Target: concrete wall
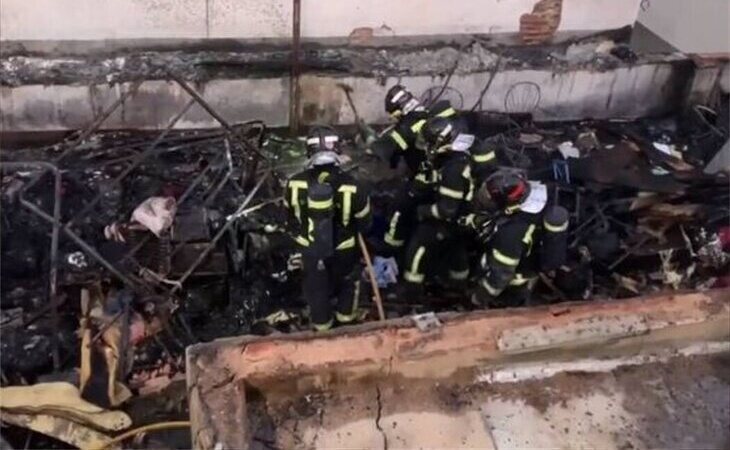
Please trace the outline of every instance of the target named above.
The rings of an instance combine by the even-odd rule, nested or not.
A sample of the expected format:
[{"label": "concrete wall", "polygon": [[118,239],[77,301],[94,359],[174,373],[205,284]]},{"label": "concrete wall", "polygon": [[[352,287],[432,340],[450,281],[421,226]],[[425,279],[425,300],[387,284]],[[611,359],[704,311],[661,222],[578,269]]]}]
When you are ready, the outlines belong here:
[{"label": "concrete wall", "polygon": [[[3,0],[0,12],[0,41],[65,40],[174,39],[235,38],[239,39],[286,38],[291,36],[292,0]],[[306,38],[347,37],[356,27],[378,27],[381,34],[397,36],[478,33],[510,33],[519,30],[519,19],[522,14],[531,12],[537,0],[302,0],[302,36]],[[634,24],[640,0],[564,0],[560,31],[613,29]]]},{"label": "concrete wall", "polygon": [[682,52],[693,53],[709,53],[730,52],[730,2],[723,0],[652,0],[644,4],[639,12],[638,21],[661,38]]},{"label": "concrete wall", "polygon": [[[633,118],[664,113],[674,110],[681,102],[684,89],[693,74],[688,60],[676,60],[643,64],[601,72],[584,69],[556,73],[549,69],[504,70],[498,73],[483,100],[483,110],[533,113],[540,120],[557,120],[595,118]],[[90,87],[75,85],[29,85],[16,87],[0,86],[0,128],[4,131],[46,131],[82,128],[118,97],[126,86],[102,84]],[[354,117],[343,92],[336,84],[343,82],[353,87],[353,100],[362,118],[369,122],[384,123],[388,121],[382,106],[382,98],[388,86],[396,83],[396,79],[388,79],[384,87],[377,78],[361,77],[338,77],[330,75],[304,75],[301,79],[301,117],[304,124],[318,123],[353,124]],[[265,78],[261,79],[220,79],[201,84],[199,90],[207,101],[231,123],[260,118],[271,126],[285,126],[288,122],[288,78]],[[150,129],[163,128],[171,116],[181,109],[189,97],[176,83],[152,79],[143,83],[139,91],[105,122],[103,129],[131,128]],[[447,95],[458,108],[471,109],[490,74],[482,72],[466,75],[454,75]],[[204,128],[218,126],[203,110],[195,105],[177,126],[188,128]],[[402,82],[418,93],[443,83],[443,78],[429,76],[403,77]],[[539,99],[533,111],[523,111],[518,103],[505,100],[510,97]]]},{"label": "concrete wall", "polygon": [[[538,307],[439,315],[443,326],[425,332],[417,330],[410,317],[341,328],[325,333],[308,332],[263,337],[241,336],[187,347],[187,379],[194,448],[246,448],[248,428],[245,387],[257,388],[270,402],[278,393],[289,401],[314,392],[325,393],[343,385],[356,386],[357,381],[367,379],[375,383],[394,378],[401,391],[420,380],[430,384],[469,383],[470,374],[479,373],[477,380],[495,369],[514,368],[517,361],[543,367],[550,363],[575,360],[589,355],[593,358],[645,356],[665,351],[670,353],[690,344],[708,342],[726,342],[730,333],[727,323],[730,318],[730,289],[719,289],[701,293],[669,294],[631,299],[585,302]],[[346,420],[352,418],[347,411],[341,415]],[[444,420],[438,422],[449,433]],[[440,404],[451,405],[441,397]],[[353,401],[343,396],[340,401]]]}]

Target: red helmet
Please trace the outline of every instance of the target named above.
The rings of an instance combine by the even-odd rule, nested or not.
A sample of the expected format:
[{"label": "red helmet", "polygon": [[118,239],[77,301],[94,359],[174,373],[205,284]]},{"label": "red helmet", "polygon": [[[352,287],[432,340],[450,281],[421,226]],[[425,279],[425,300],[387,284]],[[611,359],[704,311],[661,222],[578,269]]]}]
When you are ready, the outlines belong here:
[{"label": "red helmet", "polygon": [[530,192],[530,186],[524,175],[516,171],[501,169],[489,176],[486,181],[486,188],[490,197],[499,207],[503,209],[518,205],[526,199]]}]

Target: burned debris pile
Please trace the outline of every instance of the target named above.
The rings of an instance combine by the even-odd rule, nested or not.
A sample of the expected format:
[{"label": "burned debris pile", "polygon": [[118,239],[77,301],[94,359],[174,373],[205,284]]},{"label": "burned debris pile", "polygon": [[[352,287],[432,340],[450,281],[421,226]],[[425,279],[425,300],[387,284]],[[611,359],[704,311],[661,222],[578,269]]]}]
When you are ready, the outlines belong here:
[{"label": "burned debris pile", "polygon": [[[193,99],[160,135],[88,130],[54,146],[4,152],[2,166],[2,386],[29,386],[13,396],[46,395],[46,407],[30,408],[20,400],[6,411],[11,422],[83,447],[106,445],[114,431],[166,417],[185,418],[184,393],[157,409],[144,407],[156,394],[179,386],[184,374],[184,350],[187,345],[224,336],[295,331],[309,328],[291,241],[285,232],[282,187],[286,177],[306,164],[301,141],[280,137],[258,121],[202,131],[172,131],[177,120],[194,103]],[[669,289],[704,289],[729,284],[730,244],[728,178],[702,170],[728,138],[726,112],[697,107],[688,118],[632,122],[534,123],[524,115],[499,116],[474,112],[464,116],[485,146],[494,146],[500,165],[522,169],[531,180],[542,180],[570,213],[569,262],[554,273],[540,277],[531,304],[632,296]],[[388,172],[358,147],[359,139],[352,139],[347,170],[371,186],[375,224],[368,238],[379,283],[384,290],[386,317],[474,308],[466,293],[432,289],[416,304],[402,302],[397,296],[396,265],[377,253],[399,183],[397,172]],[[124,408],[132,417],[121,415],[113,426],[61,412],[76,408]],[[85,437],[70,432],[60,433],[61,423],[94,431]],[[376,318],[374,303],[361,305],[363,320]],[[478,190],[476,202],[489,203]],[[365,272],[362,286],[370,286]],[[38,440],[34,446],[52,445]]]}]

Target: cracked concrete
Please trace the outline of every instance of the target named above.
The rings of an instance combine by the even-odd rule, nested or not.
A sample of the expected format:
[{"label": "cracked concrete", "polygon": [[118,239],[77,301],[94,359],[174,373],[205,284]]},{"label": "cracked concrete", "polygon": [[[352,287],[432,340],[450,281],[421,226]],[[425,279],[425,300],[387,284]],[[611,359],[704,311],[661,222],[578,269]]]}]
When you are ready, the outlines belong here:
[{"label": "cracked concrete", "polygon": [[291,402],[268,398],[269,410],[278,426],[275,436],[276,447],[283,448],[472,448],[493,449],[526,448],[657,448],[722,449],[730,442],[730,411],[727,401],[730,396],[730,355],[725,354],[679,357],[666,362],[619,368],[605,373],[563,373],[547,379],[494,384],[476,383],[457,377],[441,382],[392,378],[380,380],[373,386],[366,383],[350,385],[322,394],[310,405],[317,413],[292,416]]},{"label": "cracked concrete", "polygon": [[387,436],[382,427],[380,423],[382,416],[383,403],[382,403],[380,386],[376,385],[375,387],[376,391],[377,411],[377,415],[375,419],[375,423],[376,427],[382,435],[383,439],[383,446],[384,450],[388,450],[388,440]]}]

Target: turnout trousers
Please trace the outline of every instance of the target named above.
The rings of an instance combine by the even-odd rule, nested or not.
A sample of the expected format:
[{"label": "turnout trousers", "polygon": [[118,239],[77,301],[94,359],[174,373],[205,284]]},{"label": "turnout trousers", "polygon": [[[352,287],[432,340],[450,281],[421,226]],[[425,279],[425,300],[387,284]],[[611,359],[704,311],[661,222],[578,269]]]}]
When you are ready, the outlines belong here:
[{"label": "turnout trousers", "polygon": [[[310,308],[311,320],[314,328],[319,331],[323,331],[332,327],[335,319],[341,323],[349,323],[356,319],[360,293],[360,272],[359,255],[356,248],[338,250],[331,256],[323,260],[318,260],[303,253],[303,294]],[[334,308],[331,300],[335,299]]]}]

